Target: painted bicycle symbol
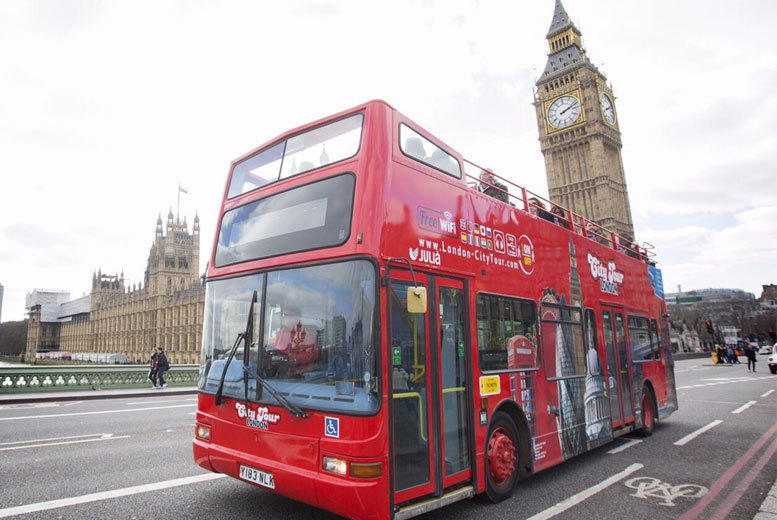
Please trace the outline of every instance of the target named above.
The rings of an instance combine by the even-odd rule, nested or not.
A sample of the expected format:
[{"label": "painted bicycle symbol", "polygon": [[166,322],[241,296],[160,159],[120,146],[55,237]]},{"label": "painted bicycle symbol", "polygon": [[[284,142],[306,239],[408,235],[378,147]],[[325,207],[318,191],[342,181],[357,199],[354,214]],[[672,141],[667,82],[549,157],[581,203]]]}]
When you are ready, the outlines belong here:
[{"label": "painted bicycle symbol", "polygon": [[687,484],[673,485],[667,482],[663,482],[658,479],[650,477],[638,477],[626,481],[624,485],[637,491],[630,496],[647,499],[654,498],[661,500],[658,505],[671,506],[675,506],[674,500],[678,498],[699,498],[708,493],[708,488],[702,486],[691,484]]}]

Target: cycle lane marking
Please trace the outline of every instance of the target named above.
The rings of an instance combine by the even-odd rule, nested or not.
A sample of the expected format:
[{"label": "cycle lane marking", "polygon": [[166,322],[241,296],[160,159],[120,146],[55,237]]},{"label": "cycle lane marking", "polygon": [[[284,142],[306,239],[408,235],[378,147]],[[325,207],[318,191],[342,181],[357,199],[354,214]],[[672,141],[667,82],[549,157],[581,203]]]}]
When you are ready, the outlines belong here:
[{"label": "cycle lane marking", "polygon": [[660,500],[659,505],[671,507],[676,506],[675,500],[679,498],[699,498],[705,495],[709,490],[703,486],[692,484],[685,484],[673,485],[668,482],[664,482],[659,479],[652,477],[638,477],[625,481],[625,486],[636,491],[630,495],[639,498],[649,499],[654,498]]},{"label": "cycle lane marking", "polygon": [[636,463],[629,466],[622,471],[612,476],[596,485],[586,489],[541,512],[530,517],[525,520],[547,520],[569,509],[621,480],[627,476],[643,468],[644,464]]}]

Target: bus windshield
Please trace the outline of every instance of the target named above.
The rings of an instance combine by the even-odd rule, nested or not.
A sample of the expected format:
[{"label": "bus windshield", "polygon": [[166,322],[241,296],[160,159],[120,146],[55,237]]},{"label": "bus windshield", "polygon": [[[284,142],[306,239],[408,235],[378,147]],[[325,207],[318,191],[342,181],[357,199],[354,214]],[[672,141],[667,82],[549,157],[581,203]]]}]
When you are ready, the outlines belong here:
[{"label": "bus windshield", "polygon": [[[249,371],[256,373],[291,403],[303,408],[370,414],[377,409],[379,401],[374,327],[376,279],[374,266],[366,260],[353,261],[284,270],[207,282],[202,357],[199,385],[200,390],[216,393],[229,351],[239,333],[244,331],[252,294],[256,289],[261,305],[255,305],[254,331],[248,358]],[[245,349],[240,346],[233,362],[228,365],[222,395],[242,400],[245,395],[245,378],[243,372]],[[254,379],[248,378],[248,397],[263,403],[278,404],[269,392],[262,392]]]}]

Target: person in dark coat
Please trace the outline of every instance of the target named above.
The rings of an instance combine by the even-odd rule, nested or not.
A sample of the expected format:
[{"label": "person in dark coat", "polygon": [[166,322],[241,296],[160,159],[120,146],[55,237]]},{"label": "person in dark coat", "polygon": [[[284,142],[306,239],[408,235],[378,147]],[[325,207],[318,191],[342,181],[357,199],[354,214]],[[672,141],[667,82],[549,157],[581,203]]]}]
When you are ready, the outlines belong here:
[{"label": "person in dark coat", "polygon": [[153,388],[158,388],[157,381],[157,364],[158,350],[154,349],[151,356],[150,361],[150,368],[149,372],[148,377],[153,383]]},{"label": "person in dark coat", "polygon": [[165,354],[162,347],[157,347],[157,376],[159,385],[158,388],[161,389],[165,388],[167,386],[166,382],[164,378],[164,372],[169,369],[169,364]]},{"label": "person in dark coat", "polygon": [[755,349],[748,345],[745,348],[745,354],[748,360],[748,371],[751,371],[751,364],[752,366],[752,372],[756,372],[756,366],[757,358]]},{"label": "person in dark coat", "polygon": [[480,182],[477,187],[480,192],[506,203],[508,202],[508,192],[506,186],[497,181],[493,173],[490,169],[486,168],[485,170],[481,170],[479,178],[480,178]]}]

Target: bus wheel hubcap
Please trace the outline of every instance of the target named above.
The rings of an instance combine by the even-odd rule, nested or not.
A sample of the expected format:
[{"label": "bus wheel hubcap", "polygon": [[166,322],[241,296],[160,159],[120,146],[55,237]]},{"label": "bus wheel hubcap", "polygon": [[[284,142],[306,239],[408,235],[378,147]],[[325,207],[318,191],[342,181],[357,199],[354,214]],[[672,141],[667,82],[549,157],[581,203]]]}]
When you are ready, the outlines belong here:
[{"label": "bus wheel hubcap", "polygon": [[515,448],[513,443],[506,431],[502,428],[496,428],[489,439],[488,450],[488,454],[489,472],[493,482],[498,485],[503,484],[512,474],[515,468]]},{"label": "bus wheel hubcap", "polygon": [[647,428],[651,428],[653,424],[652,409],[649,400],[646,395],[643,399],[643,420]]}]

